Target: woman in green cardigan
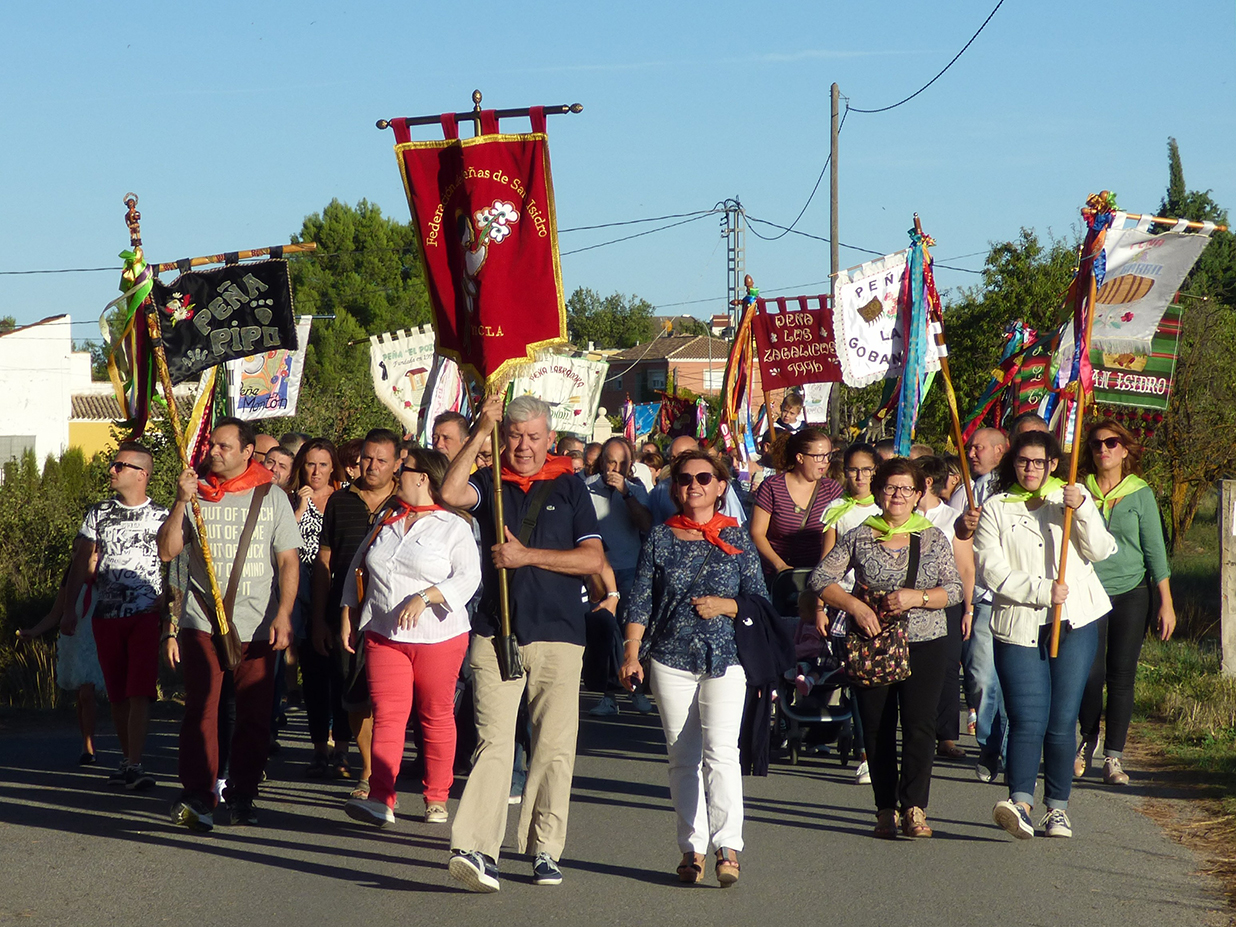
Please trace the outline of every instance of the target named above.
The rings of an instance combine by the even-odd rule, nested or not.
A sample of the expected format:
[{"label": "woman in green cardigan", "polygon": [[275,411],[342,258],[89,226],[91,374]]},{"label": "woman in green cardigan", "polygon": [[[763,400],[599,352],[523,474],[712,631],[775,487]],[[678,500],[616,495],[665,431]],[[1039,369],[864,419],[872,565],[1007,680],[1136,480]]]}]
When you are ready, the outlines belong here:
[{"label": "woman in green cardigan", "polygon": [[1122,757],[1132,712],[1137,661],[1150,620],[1151,596],[1146,577],[1159,593],[1157,629],[1160,640],[1169,640],[1177,623],[1169,583],[1170,573],[1159,512],[1153,492],[1139,474],[1142,449],[1131,432],[1115,421],[1107,418],[1091,427],[1086,446],[1086,485],[1098,505],[1119,548],[1114,555],[1093,565],[1112,603],[1111,611],[1100,620],[1098,648],[1079,712],[1082,737],[1073,772],[1079,777],[1087,771],[1098,741],[1105,682],[1107,693],[1103,778],[1108,785],[1126,785],[1130,779],[1122,768]]}]

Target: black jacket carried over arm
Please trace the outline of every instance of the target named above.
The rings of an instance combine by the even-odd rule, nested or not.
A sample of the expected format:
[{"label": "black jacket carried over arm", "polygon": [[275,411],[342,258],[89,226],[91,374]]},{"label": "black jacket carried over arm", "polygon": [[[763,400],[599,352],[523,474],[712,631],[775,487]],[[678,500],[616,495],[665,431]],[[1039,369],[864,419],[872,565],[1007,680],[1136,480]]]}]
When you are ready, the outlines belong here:
[{"label": "black jacket carried over arm", "polygon": [[768,772],[773,692],[776,680],[795,665],[795,654],[790,623],[779,615],[765,597],[740,594],[735,597],[738,607],[735,622],[735,637],[740,659],[747,677],[747,693],[739,739],[740,763],[744,775],[766,776]]}]

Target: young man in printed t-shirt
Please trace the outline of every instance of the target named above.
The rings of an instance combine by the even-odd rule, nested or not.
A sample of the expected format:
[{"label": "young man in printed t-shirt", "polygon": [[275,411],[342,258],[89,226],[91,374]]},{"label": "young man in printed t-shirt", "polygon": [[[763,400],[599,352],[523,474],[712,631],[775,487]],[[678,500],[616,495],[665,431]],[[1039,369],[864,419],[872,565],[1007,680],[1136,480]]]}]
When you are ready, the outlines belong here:
[{"label": "young man in printed t-shirt", "polygon": [[207,477],[203,481],[189,468],[179,477],[176,502],[158,537],[160,558],[168,562],[189,547],[189,583],[178,636],[165,635],[165,653],[171,665],[181,664],[185,687],[185,712],[179,738],[179,774],[183,792],[172,808],[173,821],[201,832],[213,828],[214,790],[218,767],[218,709],[223,670],[211,635],[215,620],[212,593],[189,502],[197,494],[206,530],[220,592],[226,595],[244,525],[257,495],[262,494],[258,516],[247,552],[240,560],[242,571],[229,624],[243,646],[243,659],[233,672],[236,708],[228,782],[223,794],[234,824],[256,824],[253,804],[267,759],[274,684],[274,651],[287,648],[291,638],[291,613],[298,589],[300,532],[286,494],[273,486],[271,472],[253,459],[255,436],[249,424],[238,419],[221,418],[211,433]]},{"label": "young man in printed t-shirt", "polygon": [[[162,570],[157,547],[157,534],[169,512],[146,496],[153,462],[150,452],[142,444],[122,442],[108,470],[114,497],[89,508],[82,523],[69,579],[67,602],[76,602],[82,585],[87,582],[91,557],[98,554],[93,591],[94,604],[93,631],[122,756],[118,771],[110,777],[107,784],[146,791],[156,782],[141,766],[151,701],[156,698],[161,615],[164,605]],[[77,624],[76,609],[66,608],[60,631],[72,636]]]}]

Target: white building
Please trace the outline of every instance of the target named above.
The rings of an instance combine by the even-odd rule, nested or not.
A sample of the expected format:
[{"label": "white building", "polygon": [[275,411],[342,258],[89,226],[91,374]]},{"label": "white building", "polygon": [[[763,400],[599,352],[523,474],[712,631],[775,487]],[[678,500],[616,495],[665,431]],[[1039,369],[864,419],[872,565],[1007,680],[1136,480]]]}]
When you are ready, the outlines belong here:
[{"label": "white building", "polygon": [[[69,315],[62,315],[45,319],[0,335],[0,464],[19,457],[28,450],[33,450],[40,465],[48,455],[60,455],[69,446],[69,424],[73,383],[74,359]],[[89,356],[86,354],[86,377],[89,378]]]}]

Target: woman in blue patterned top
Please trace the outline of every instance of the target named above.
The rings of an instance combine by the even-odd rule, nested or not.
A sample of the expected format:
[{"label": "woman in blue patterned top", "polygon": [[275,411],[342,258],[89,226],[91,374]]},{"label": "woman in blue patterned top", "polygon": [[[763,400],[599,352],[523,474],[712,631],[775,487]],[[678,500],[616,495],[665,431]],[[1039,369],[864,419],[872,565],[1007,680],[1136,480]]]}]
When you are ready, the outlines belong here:
[{"label": "woman in blue patterned top", "polygon": [[677,871],[681,882],[694,883],[701,880],[710,843],[717,851],[716,876],[723,887],[735,884],[739,874],[737,852],[742,850],[743,797],[738,743],[746,691],[746,677],[738,658],[733,621],[738,609],[734,595],[767,595],[759,558],[748,534],[732,519],[717,512],[730,475],[704,451],[680,453],[671,467],[672,496],[679,513],[653,529],[643,544],[628,607],[621,681],[629,690],[644,678],[640,658],[650,657],[650,680],[666,736],[672,799],[677,816],[677,837],[683,857]]}]

